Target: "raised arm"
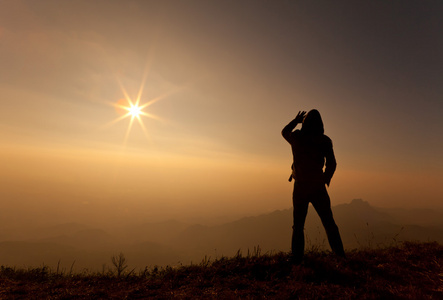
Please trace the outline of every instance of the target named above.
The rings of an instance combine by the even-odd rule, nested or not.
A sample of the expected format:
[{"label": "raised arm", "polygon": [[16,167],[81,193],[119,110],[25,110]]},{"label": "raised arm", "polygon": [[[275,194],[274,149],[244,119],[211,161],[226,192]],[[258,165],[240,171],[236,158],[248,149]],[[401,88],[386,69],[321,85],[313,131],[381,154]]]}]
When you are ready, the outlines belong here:
[{"label": "raised arm", "polygon": [[297,124],[302,123],[305,116],[306,115],[306,111],[299,111],[296,117],[287,125],[283,128],[282,132],[282,136],[289,142],[290,142],[290,137],[292,132],[297,125]]}]

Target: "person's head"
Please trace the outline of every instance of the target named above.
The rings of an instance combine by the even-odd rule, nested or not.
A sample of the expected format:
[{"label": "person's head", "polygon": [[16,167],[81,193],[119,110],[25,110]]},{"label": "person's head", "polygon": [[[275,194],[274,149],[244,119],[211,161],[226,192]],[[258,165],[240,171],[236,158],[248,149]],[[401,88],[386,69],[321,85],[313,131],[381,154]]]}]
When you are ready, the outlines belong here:
[{"label": "person's head", "polygon": [[318,110],[314,109],[310,111],[309,111],[305,117],[303,121],[302,128],[303,131],[310,134],[323,134],[324,132],[324,128],[321,116]]}]

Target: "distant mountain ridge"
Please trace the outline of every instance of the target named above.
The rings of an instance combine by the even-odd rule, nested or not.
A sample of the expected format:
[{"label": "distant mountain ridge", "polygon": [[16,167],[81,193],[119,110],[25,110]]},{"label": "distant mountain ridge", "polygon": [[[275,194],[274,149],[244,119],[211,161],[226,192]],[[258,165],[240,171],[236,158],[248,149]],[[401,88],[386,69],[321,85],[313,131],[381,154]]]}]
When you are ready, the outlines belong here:
[{"label": "distant mountain ridge", "polygon": [[[246,251],[258,245],[264,251],[289,251],[292,231],[292,209],[285,209],[254,217],[249,217],[218,226],[206,227],[190,227],[186,229],[179,242],[192,247],[201,249],[205,246],[205,251],[215,255],[225,254],[230,256],[239,249]],[[436,214],[434,223],[440,222],[440,227],[419,226],[414,224],[408,224],[406,216],[401,219],[402,223],[393,222],[400,219],[399,217],[392,217],[388,210],[373,207],[367,202],[360,199],[355,199],[351,203],[338,205],[333,207],[333,214],[341,233],[345,248],[354,248],[387,245],[404,240],[414,240],[423,241],[434,240],[443,243],[443,211],[439,218]],[[314,246],[329,249],[326,236],[320,220],[312,206],[310,205],[305,225],[306,241],[307,247]]]},{"label": "distant mountain ridge", "polygon": [[[132,267],[142,267],[149,265],[164,265],[187,264],[191,262],[198,262],[205,256],[216,258],[223,256],[233,256],[239,249],[244,253],[258,246],[263,252],[289,251],[292,231],[292,208],[252,217],[247,217],[220,225],[210,226],[195,224],[189,224],[173,220],[155,223],[148,223],[110,230],[105,230],[75,223],[62,224],[33,231],[32,238],[17,240],[8,239],[0,243],[0,265],[27,266],[46,264],[55,266],[60,260],[63,267],[70,267],[74,260],[77,268],[101,269],[105,263],[109,265],[111,256],[123,251]],[[418,216],[415,210],[377,208],[360,199],[355,199],[350,203],[333,206],[333,214],[341,233],[345,249],[365,247],[388,246],[406,240],[443,242],[443,212],[420,210]],[[307,248],[314,247],[322,249],[329,249],[323,227],[314,209],[310,206],[305,226]]]}]

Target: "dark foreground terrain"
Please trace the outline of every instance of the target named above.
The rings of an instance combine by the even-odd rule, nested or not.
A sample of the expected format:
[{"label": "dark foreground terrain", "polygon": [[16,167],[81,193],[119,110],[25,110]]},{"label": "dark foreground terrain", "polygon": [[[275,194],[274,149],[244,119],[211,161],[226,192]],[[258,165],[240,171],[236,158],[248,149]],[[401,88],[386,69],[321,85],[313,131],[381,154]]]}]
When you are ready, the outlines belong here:
[{"label": "dark foreground terrain", "polygon": [[437,243],[412,243],[408,242],[394,247],[349,251],[347,260],[343,260],[328,252],[309,251],[303,264],[299,266],[288,263],[288,253],[263,254],[257,249],[243,256],[240,252],[234,257],[214,260],[204,259],[200,264],[186,266],[159,268],[154,267],[139,271],[123,270],[123,263],[118,274],[117,269],[96,273],[71,274],[67,271],[51,270],[47,267],[25,270],[6,267],[0,267],[0,299],[169,299],[173,298],[182,299],[285,299],[289,298],[308,299],[443,299],[443,246]]}]

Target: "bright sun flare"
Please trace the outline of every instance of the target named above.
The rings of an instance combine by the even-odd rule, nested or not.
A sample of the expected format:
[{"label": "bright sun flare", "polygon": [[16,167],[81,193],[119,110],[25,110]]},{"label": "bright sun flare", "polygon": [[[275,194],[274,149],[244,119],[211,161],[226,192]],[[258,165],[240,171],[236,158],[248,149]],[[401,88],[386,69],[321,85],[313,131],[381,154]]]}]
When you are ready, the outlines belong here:
[{"label": "bright sun flare", "polygon": [[137,117],[142,113],[141,109],[142,109],[140,106],[136,105],[130,105],[132,106],[128,108],[129,113],[133,116],[131,117]]},{"label": "bright sun flare", "polygon": [[141,116],[145,116],[151,118],[157,118],[154,116],[142,110],[153,103],[151,101],[142,105],[139,104],[139,98],[134,104],[125,92],[125,99],[120,99],[114,106],[116,107],[117,111],[121,113],[121,116],[114,122],[122,120],[126,118],[130,118],[129,125],[125,137],[125,144],[128,137],[134,121],[136,118],[146,136],[148,137],[147,131],[141,118]]},{"label": "bright sun flare", "polygon": [[115,123],[124,119],[129,118],[129,123],[124,140],[124,144],[126,144],[133,124],[135,118],[143,130],[146,137],[149,139],[148,133],[142,119],[144,117],[161,121],[162,119],[157,116],[152,114],[145,111],[148,107],[158,101],[163,99],[175,91],[169,91],[156,97],[157,98],[152,98],[142,104],[140,104],[144,87],[147,77],[149,66],[147,62],[139,90],[135,99],[130,97],[124,86],[118,77],[116,76],[117,81],[119,84],[124,97],[115,103],[109,103],[115,107],[120,116],[109,124]]},{"label": "bright sun flare", "polygon": [[146,137],[149,139],[148,133],[146,128],[143,122],[142,117],[146,117],[152,119],[161,120],[160,118],[143,110],[147,109],[146,108],[159,100],[161,100],[165,95],[155,98],[141,105],[140,103],[141,91],[139,91],[139,95],[135,101],[131,100],[125,90],[122,88],[125,98],[121,99],[116,103],[112,104],[116,109],[120,116],[111,123],[115,123],[124,119],[129,118],[129,123],[124,140],[124,144],[126,144],[128,138],[135,118],[143,130]]}]

